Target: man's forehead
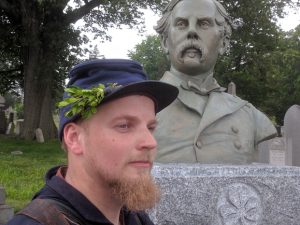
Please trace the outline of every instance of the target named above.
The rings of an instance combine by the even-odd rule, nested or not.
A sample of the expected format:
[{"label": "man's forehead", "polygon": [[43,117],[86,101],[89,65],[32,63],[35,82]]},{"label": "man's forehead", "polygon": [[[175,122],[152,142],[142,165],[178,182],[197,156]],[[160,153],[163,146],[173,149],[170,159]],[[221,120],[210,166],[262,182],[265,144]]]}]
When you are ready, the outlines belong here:
[{"label": "man's forehead", "polygon": [[178,2],[178,3],[174,8],[172,12],[172,17],[175,18],[179,17],[183,17],[183,18],[191,16],[191,15],[197,17],[214,17],[216,13],[216,7],[213,1],[211,0],[185,0]]},{"label": "man's forehead", "polygon": [[[130,110],[132,105],[132,104],[138,100],[136,99],[140,99],[144,104],[146,100],[147,101],[153,103],[153,109],[155,109],[155,105],[156,103],[153,97],[149,96],[145,94],[140,94],[136,93],[138,94],[132,94],[123,96],[104,103],[105,104],[100,104],[98,108],[99,109],[103,110],[108,111],[111,113],[120,113],[125,109],[123,107],[123,110],[120,107],[120,105],[128,107]],[[139,109],[140,108],[136,109],[139,110]]]}]

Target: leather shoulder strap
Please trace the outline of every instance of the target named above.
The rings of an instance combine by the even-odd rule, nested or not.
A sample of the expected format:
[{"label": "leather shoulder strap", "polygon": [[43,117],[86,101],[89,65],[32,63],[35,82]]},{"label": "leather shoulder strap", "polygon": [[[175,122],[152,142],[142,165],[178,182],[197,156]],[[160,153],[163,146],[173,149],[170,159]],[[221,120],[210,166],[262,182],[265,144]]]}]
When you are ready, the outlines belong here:
[{"label": "leather shoulder strap", "polygon": [[69,223],[66,218],[64,214],[59,211],[54,205],[54,204],[49,201],[45,199],[35,199],[31,202],[23,209],[18,213],[16,214],[21,214],[31,218],[43,224],[48,225],[69,225]]}]

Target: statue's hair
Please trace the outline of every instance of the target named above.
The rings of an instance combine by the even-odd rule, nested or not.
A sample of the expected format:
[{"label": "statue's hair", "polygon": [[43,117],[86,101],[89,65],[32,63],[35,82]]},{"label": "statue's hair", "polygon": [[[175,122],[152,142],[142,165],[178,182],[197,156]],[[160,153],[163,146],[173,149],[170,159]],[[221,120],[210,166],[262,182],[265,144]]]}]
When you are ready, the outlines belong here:
[{"label": "statue's hair", "polygon": [[[220,27],[221,37],[225,37],[228,41],[231,35],[232,28],[235,28],[235,26],[227,12],[220,2],[216,0],[211,0],[216,6],[218,12],[222,19],[218,18],[218,15],[216,18],[216,22],[219,27]],[[180,1],[185,1],[183,0],[171,0],[163,11],[163,16],[158,20],[157,24],[154,28],[156,31],[161,37],[161,38],[166,39],[168,36],[168,31],[170,24],[170,19],[172,12],[174,8]]]}]

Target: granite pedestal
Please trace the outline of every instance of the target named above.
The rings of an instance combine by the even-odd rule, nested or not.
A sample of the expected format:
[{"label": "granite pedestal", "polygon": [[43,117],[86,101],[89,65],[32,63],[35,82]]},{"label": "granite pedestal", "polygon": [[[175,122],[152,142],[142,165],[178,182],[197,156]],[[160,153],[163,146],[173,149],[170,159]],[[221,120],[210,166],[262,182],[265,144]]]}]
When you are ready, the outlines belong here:
[{"label": "granite pedestal", "polygon": [[156,164],[153,170],[153,174],[162,191],[162,195],[161,202],[153,209],[149,211],[151,217],[155,224],[164,225],[300,225],[300,167],[281,167],[266,165],[231,166],[221,165],[179,164]]}]

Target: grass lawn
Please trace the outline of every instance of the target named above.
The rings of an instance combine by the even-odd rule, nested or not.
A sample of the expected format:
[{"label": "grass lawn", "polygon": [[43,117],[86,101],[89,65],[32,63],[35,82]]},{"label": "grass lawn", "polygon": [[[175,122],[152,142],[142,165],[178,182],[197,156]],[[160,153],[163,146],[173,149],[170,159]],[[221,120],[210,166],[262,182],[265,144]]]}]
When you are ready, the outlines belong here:
[{"label": "grass lawn", "polygon": [[[65,153],[61,150],[59,141],[55,140],[41,144],[34,141],[26,141],[13,137],[8,137],[0,134],[0,186],[4,186],[6,193],[6,203],[14,208],[16,213],[30,201],[32,197],[44,184],[44,175],[48,169],[56,165],[66,163]],[[10,154],[14,151],[20,151],[24,154],[16,155]]]}]

